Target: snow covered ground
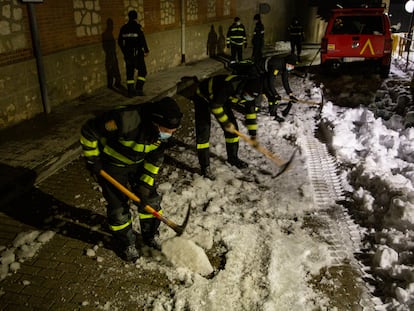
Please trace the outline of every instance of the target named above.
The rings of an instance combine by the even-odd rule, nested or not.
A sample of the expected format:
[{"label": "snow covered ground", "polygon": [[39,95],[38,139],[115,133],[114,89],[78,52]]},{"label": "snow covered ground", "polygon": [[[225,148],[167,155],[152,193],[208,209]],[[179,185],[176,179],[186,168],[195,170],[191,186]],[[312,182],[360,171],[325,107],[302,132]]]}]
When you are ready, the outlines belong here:
[{"label": "snow covered ground", "polygon": [[[414,109],[407,82],[411,77],[399,69],[399,63],[394,62],[390,76],[375,93],[358,95],[347,91],[358,87],[350,76],[346,75],[337,78],[334,83],[342,90],[341,101],[347,99],[364,103],[356,108],[337,107],[334,101],[326,101],[321,112],[318,106],[298,103],[292,109],[285,122],[279,123],[268,116],[265,109],[259,115],[259,143],[283,159],[288,159],[295,147],[299,150],[289,171],[278,177],[274,177],[278,170],[274,163],[241,140],[239,155],[250,164],[249,169],[241,171],[225,164],[225,148],[223,135],[215,120],[212,125],[212,168],[218,179],[211,182],[190,170],[169,166],[163,168],[159,192],[163,194],[163,207],[167,216],[179,223],[187,208],[191,208],[190,222],[181,238],[175,238],[172,230],[165,225],[161,225],[161,238],[166,256],[174,261],[176,269],[155,262],[155,258],[142,257],[136,262],[137,272],[142,267],[157,269],[168,275],[171,282],[171,293],[146,297],[147,310],[345,310],[326,293],[326,287],[339,288],[337,276],[321,272],[345,263],[337,262],[361,253],[360,271],[354,267],[356,275],[350,280],[357,287],[360,273],[370,280],[368,287],[382,299],[372,299],[378,310],[410,310],[414,305],[414,128],[406,127],[405,113]],[[336,194],[321,199],[315,195],[318,185],[312,177],[314,164],[309,157],[309,142],[319,144],[322,151],[325,146],[323,142],[312,142],[319,123],[323,124],[330,143],[329,149],[337,159],[337,167],[330,167],[342,182],[338,195],[345,194],[341,200],[361,236],[354,249],[348,247],[349,235],[344,234],[335,244],[322,229],[335,232],[336,218],[324,223],[327,207],[336,208]],[[27,238],[18,237],[14,246],[1,249],[1,277],[18,268],[17,261],[33,257],[40,243],[46,243],[53,233],[27,233]],[[320,102],[322,85],[311,75],[304,79],[291,76],[291,86],[298,98]],[[198,167],[196,153],[184,145],[177,145],[167,152],[169,156],[190,167]],[[192,249],[193,258],[168,245],[179,246],[183,239],[193,241],[198,247]],[[194,145],[194,132],[179,130],[176,137],[185,144]],[[210,262],[201,261],[205,250],[213,260],[214,272],[207,276],[192,271],[210,271]],[[347,297],[355,307],[362,297]],[[246,134],[241,114],[239,128]],[[191,113],[186,115],[188,125],[194,119]],[[343,256],[337,255],[337,248],[342,248]],[[330,183],[328,178],[318,183]],[[330,160],[322,154],[322,160]],[[177,97],[183,104],[185,99]]]}]

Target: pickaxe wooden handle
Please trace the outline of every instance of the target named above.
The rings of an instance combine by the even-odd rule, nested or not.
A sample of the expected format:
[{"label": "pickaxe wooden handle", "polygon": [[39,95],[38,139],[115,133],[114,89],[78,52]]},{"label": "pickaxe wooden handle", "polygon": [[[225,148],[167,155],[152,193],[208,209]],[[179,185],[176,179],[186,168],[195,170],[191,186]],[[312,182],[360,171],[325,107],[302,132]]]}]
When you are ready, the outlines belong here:
[{"label": "pickaxe wooden handle", "polygon": [[[147,212],[151,214],[156,218],[164,223],[174,230],[179,237],[183,233],[186,226],[188,222],[190,211],[190,207],[188,210],[184,221],[182,225],[179,225],[168,219],[163,216],[149,205],[145,205],[144,208]],[[113,185],[119,190],[126,195],[135,202],[140,203],[141,199],[136,195],[130,191],[106,172],[104,170],[100,170],[100,175],[103,177]]]}]

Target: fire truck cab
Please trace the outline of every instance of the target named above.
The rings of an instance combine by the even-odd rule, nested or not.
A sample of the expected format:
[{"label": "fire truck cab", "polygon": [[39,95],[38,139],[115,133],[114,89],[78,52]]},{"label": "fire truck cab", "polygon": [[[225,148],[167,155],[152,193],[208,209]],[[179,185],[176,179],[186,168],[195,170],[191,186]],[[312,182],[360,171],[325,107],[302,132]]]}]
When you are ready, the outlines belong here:
[{"label": "fire truck cab", "polygon": [[327,25],[326,31],[321,43],[321,66],[326,71],[333,72],[337,72],[344,63],[357,62],[369,62],[374,64],[379,70],[381,77],[385,78],[389,75],[391,61],[392,43],[390,24],[389,18],[385,11],[385,6],[373,8],[372,7],[362,8],[349,8],[333,9]]}]

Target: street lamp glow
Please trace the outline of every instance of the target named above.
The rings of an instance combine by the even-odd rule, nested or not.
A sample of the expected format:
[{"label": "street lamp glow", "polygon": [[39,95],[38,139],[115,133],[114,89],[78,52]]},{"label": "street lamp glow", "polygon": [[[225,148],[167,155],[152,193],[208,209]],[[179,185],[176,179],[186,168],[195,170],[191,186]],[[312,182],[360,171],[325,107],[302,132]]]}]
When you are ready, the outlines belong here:
[{"label": "street lamp glow", "polygon": [[414,0],[410,0],[406,2],[405,7],[406,12],[411,13],[413,13],[414,9]]}]

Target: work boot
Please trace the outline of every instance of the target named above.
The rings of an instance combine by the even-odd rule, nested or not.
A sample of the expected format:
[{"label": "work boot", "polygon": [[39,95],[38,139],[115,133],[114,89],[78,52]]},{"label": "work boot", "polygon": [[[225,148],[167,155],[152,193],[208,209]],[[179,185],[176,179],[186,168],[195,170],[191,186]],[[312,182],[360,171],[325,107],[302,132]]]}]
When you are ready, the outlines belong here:
[{"label": "work boot", "polygon": [[240,159],[238,158],[230,158],[232,159],[228,159],[229,164],[231,164],[231,165],[236,167],[240,169],[243,169],[248,167],[248,164]]},{"label": "work boot", "polygon": [[285,121],[285,119],[281,117],[276,114],[275,115],[274,121],[275,120],[280,123]]},{"label": "work boot", "polygon": [[140,257],[139,254],[138,250],[136,249],[135,245],[129,245],[122,251],[121,256],[123,260],[130,262],[134,262]]},{"label": "work boot", "polygon": [[210,167],[209,166],[201,168],[201,174],[202,176],[211,180],[215,180],[216,178],[214,174],[212,172]]},{"label": "work boot", "polygon": [[292,106],[292,103],[293,102],[289,101],[286,108],[282,111],[282,116],[285,117],[288,115]]},{"label": "work boot", "polygon": [[146,239],[143,239],[143,243],[147,246],[159,251],[161,251],[162,247],[161,246],[161,242],[159,238],[159,236],[158,234],[154,236],[154,237]]},{"label": "work boot", "polygon": [[128,97],[135,97],[137,94],[133,84],[129,84],[127,85],[128,91]]},{"label": "work boot", "polygon": [[144,83],[145,82],[141,80],[137,80],[135,85],[135,89],[137,96],[144,96],[143,89]]},{"label": "work boot", "polygon": [[276,108],[277,108],[275,104],[271,103],[273,104],[269,105],[269,114],[270,116],[274,116],[276,113]]}]

